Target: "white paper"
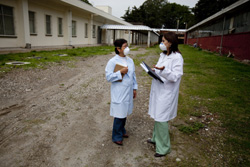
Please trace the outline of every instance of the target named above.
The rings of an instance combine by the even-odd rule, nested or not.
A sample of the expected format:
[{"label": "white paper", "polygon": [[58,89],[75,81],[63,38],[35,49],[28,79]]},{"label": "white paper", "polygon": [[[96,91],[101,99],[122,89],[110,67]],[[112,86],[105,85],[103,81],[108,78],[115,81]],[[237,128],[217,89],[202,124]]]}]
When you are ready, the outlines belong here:
[{"label": "white paper", "polygon": [[127,67],[127,65],[120,63],[115,63],[121,66]]},{"label": "white paper", "polygon": [[149,70],[147,68],[143,63],[140,63],[141,67],[148,73]]}]

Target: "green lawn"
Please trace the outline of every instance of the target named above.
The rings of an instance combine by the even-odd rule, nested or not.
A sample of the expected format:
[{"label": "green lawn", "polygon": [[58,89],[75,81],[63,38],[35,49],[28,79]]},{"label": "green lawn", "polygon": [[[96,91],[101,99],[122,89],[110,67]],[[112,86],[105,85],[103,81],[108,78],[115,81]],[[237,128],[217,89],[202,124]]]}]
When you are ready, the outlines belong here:
[{"label": "green lawn", "polygon": [[223,137],[224,145],[221,149],[225,156],[232,166],[249,166],[250,164],[249,160],[250,154],[250,105],[250,66],[239,62],[232,59],[217,55],[213,53],[203,51],[181,44],[179,48],[182,53],[184,60],[184,73],[181,84],[178,111],[179,116],[185,119],[189,118],[191,116],[196,116],[198,117],[205,113],[210,113],[218,116],[220,123],[208,125],[211,126],[217,126],[224,129]]},{"label": "green lawn", "polygon": [[[94,47],[87,47],[81,48],[69,49],[50,51],[37,51],[39,52],[34,51],[26,53],[20,53],[10,54],[0,55],[0,75],[13,69],[14,68],[26,68],[24,69],[31,68],[45,68],[48,63],[53,62],[59,63],[63,61],[75,60],[75,57],[88,57],[96,55],[103,55],[108,54],[114,51],[114,47],[112,46],[98,46]],[[16,66],[5,64],[8,62],[12,62],[15,61],[30,62],[30,64],[26,65],[20,65],[22,66],[14,65]],[[69,56],[58,56],[58,54],[66,54]]]}]

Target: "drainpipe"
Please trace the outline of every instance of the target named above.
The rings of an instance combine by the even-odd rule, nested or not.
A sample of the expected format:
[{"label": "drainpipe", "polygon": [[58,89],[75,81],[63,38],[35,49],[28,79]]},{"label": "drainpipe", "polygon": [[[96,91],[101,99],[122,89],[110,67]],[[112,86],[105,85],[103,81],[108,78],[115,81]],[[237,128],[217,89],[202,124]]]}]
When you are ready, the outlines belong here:
[{"label": "drainpipe", "polygon": [[223,27],[222,36],[221,37],[220,50],[220,55],[223,54],[221,53],[222,51],[223,38],[225,25],[226,16],[224,16]]}]

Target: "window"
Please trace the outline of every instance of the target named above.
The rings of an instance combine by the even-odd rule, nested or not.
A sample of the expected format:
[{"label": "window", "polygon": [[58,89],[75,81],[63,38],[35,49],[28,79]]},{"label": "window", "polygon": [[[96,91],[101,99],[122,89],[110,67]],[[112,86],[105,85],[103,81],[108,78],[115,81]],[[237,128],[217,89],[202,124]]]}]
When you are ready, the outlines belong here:
[{"label": "window", "polygon": [[89,24],[85,23],[85,38],[88,38],[88,25]]},{"label": "window", "polygon": [[72,21],[72,37],[76,37],[76,21]]},{"label": "window", "polygon": [[52,35],[51,28],[51,16],[50,15],[46,15],[46,35]]},{"label": "window", "polygon": [[8,6],[0,5],[0,35],[15,35],[14,28],[14,23],[13,8]]},{"label": "window", "polygon": [[62,24],[62,18],[58,18],[58,36],[63,36],[63,24],[62,26],[63,22]]},{"label": "window", "polygon": [[93,32],[92,37],[95,38],[96,38],[96,25],[93,25]]},{"label": "window", "polygon": [[29,11],[29,22],[30,30],[30,34],[36,34],[35,21],[35,12]]}]

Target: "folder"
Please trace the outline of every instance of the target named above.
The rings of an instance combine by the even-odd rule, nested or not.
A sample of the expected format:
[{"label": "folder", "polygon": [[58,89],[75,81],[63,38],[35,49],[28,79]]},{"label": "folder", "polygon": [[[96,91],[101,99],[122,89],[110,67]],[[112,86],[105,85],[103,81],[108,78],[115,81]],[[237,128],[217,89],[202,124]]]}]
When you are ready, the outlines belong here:
[{"label": "folder", "polygon": [[141,67],[152,77],[157,80],[158,80],[162,83],[164,83],[161,79],[148,65],[143,61],[144,62],[140,63]]},{"label": "folder", "polygon": [[[122,68],[126,67],[128,67],[120,64],[116,64],[114,71],[115,72],[116,72],[122,69]],[[124,75],[124,74],[121,74],[123,79]],[[122,78],[121,80],[117,80],[120,82],[122,82]]]}]

